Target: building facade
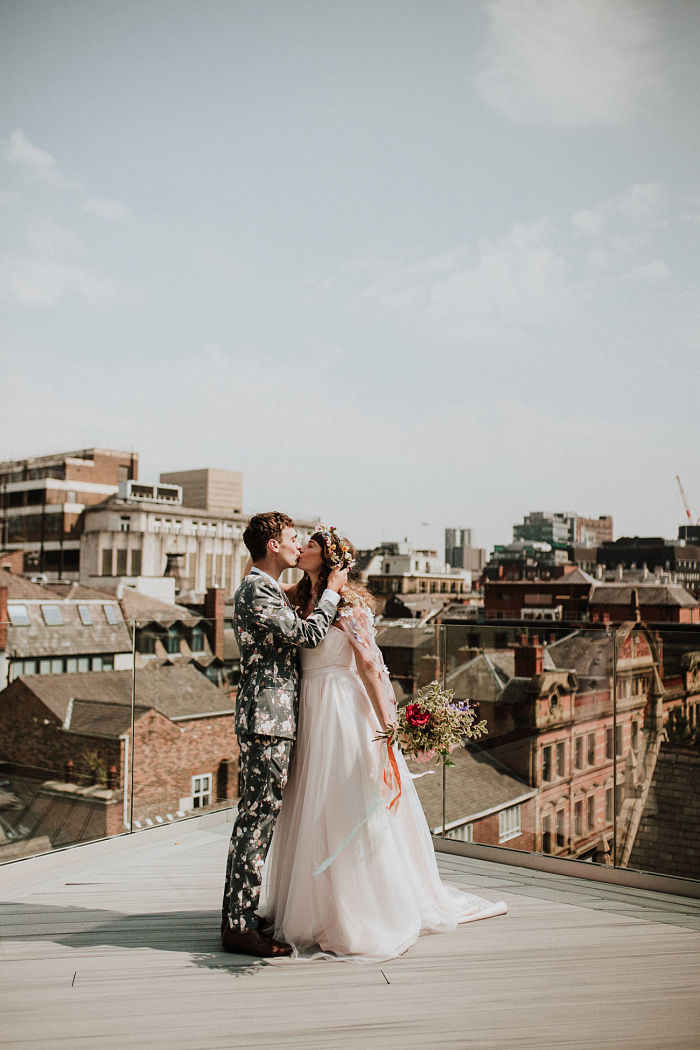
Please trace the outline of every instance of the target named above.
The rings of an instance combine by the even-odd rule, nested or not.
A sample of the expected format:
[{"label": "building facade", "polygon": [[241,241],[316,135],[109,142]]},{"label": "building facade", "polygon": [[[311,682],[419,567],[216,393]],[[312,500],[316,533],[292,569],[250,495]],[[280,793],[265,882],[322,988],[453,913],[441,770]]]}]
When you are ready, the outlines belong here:
[{"label": "building facade", "polygon": [[10,461],[0,462],[0,547],[3,551],[24,550],[24,572],[43,574],[48,580],[79,579],[80,540],[84,510],[117,492],[120,483],[138,479],[138,454],[129,452],[91,448],[83,450]]}]

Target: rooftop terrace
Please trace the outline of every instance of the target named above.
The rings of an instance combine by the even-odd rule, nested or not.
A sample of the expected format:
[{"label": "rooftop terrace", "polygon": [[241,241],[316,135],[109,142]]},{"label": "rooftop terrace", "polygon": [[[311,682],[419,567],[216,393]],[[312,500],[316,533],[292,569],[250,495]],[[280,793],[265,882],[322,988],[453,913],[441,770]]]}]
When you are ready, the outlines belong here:
[{"label": "rooftop terrace", "polygon": [[356,1047],[549,1048],[697,1048],[700,1025],[700,902],[688,898],[625,888],[442,852],[437,856],[443,877],[509,904],[508,916],[465,925],[450,934],[424,937],[402,957],[381,965],[253,959],[222,953],[218,935],[220,901],[231,817],[229,811],[0,866],[0,983],[4,999],[0,1045],[17,1050],[138,1047],[198,1050],[276,1046],[314,1048]]}]

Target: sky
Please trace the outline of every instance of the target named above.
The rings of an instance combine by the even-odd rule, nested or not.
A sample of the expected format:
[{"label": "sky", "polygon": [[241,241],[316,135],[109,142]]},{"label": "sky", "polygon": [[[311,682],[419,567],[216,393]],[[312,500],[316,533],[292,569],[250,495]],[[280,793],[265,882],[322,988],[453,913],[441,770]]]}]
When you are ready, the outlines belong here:
[{"label": "sky", "polygon": [[511,541],[512,525],[533,509],[613,515],[615,535],[674,535],[685,520],[676,474],[700,517],[700,108],[700,3],[689,0],[139,0],[1,0],[0,11],[0,339],[3,364],[0,459],[97,446],[139,452],[141,480],[156,481],[161,471],[215,467],[243,471],[245,511],[273,509],[334,524],[361,547],[400,537],[441,548],[444,527],[471,527],[480,547]]}]

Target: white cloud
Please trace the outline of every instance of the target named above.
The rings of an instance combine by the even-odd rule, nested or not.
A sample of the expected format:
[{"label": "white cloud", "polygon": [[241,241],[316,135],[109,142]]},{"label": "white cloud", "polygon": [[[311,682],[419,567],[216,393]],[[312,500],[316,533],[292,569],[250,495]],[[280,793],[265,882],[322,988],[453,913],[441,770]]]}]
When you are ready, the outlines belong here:
[{"label": "white cloud", "polygon": [[105,308],[135,301],[134,293],[123,284],[109,277],[79,265],[64,260],[6,255],[0,258],[0,298],[24,307],[50,307],[55,306],[73,295],[93,308]]},{"label": "white cloud", "polygon": [[516,122],[576,126],[617,124],[633,115],[658,81],[658,61],[655,46],[655,26],[645,3],[638,0],[493,0],[488,5],[489,31],[474,84],[487,103]]},{"label": "white cloud", "polygon": [[109,221],[117,221],[127,218],[129,214],[129,209],[124,203],[116,199],[88,197],[83,204],[84,211]]},{"label": "white cloud", "polygon": [[28,170],[36,177],[47,184],[56,188],[65,189],[81,189],[81,183],[63,176],[59,171],[54,156],[31,143],[22,129],[15,129],[10,133],[9,142],[8,157],[11,163],[17,164]]}]

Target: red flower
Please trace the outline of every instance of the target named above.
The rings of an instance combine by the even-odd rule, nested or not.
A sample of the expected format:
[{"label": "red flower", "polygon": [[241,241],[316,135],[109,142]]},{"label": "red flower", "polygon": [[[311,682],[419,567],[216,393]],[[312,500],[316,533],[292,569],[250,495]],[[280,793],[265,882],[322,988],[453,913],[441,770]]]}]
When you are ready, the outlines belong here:
[{"label": "red flower", "polygon": [[424,712],[419,705],[414,703],[407,706],[406,711],[406,721],[411,725],[418,727],[424,727],[430,722],[431,716],[429,712]]}]

